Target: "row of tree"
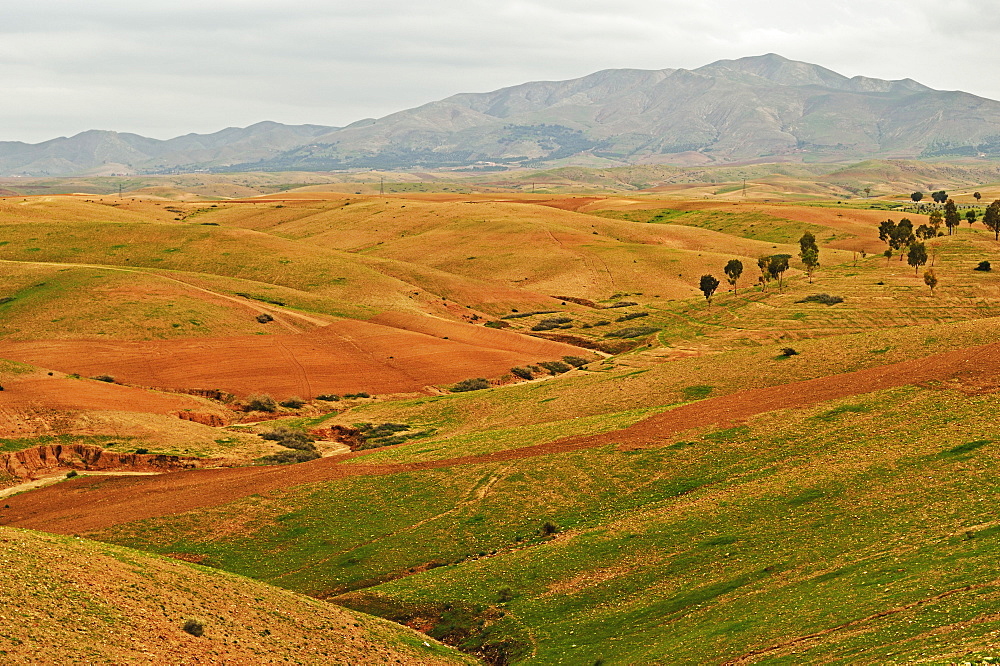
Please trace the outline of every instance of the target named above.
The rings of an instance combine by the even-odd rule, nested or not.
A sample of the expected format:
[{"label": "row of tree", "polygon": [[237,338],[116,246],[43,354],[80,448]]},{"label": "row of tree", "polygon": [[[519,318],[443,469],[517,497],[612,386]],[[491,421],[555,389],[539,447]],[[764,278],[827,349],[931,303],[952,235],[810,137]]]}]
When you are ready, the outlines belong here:
[{"label": "row of tree", "polygon": [[[761,274],[758,278],[762,291],[766,290],[767,284],[773,280],[777,280],[779,293],[782,288],[782,278],[784,273],[789,267],[789,261],[792,255],[786,254],[764,255],[756,261]],[[807,230],[799,240],[800,248],[799,256],[811,283],[814,272],[819,266],[819,249],[814,235]],[[723,269],[727,280],[732,287],[735,295],[737,291],[737,283],[743,272],[744,268],[743,263],[737,259],[731,259]],[[710,303],[721,282],[711,274],[707,274],[700,278],[699,287],[706,299]]]}]

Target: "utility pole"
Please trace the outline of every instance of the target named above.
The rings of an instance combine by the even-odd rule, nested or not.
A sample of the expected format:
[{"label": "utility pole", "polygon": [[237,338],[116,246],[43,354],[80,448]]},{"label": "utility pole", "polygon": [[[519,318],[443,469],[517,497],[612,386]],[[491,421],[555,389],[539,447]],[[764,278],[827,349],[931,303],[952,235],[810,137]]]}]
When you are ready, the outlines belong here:
[{"label": "utility pole", "polygon": [[122,197],[122,183],[119,183],[119,199],[123,198]]},{"label": "utility pole", "polygon": [[384,195],[384,177],[380,177],[380,195]]},{"label": "utility pole", "polygon": [[743,198],[746,198],[746,178],[743,178],[743,188],[742,192]]}]

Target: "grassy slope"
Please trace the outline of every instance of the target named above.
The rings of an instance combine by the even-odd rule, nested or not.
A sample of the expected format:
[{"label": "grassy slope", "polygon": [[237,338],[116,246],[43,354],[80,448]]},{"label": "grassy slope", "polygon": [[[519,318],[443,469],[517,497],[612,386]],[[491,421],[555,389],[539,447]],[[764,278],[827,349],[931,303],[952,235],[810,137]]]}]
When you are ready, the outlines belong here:
[{"label": "grassy slope", "polygon": [[[309,485],[196,513],[110,529],[98,537],[164,552],[186,552],[232,570],[314,594],[328,595],[368,587],[344,601],[401,619],[438,616],[449,603],[470,617],[448,616],[459,626],[487,617],[496,635],[482,640],[520,643],[537,662],[642,662],[670,654],[686,660],[720,660],[970,585],[985,586],[925,603],[919,615],[906,610],[796,646],[840,661],[914,660],[922,653],[946,659],[995,644],[990,563],[996,556],[988,495],[1000,432],[980,416],[997,408],[995,396],[906,387],[789,413],[763,414],[743,429],[685,433],[654,449],[626,453],[609,447],[535,459]],[[996,339],[996,280],[969,270],[978,260],[995,256],[993,240],[965,230],[942,243],[939,295],[932,300],[904,264],[871,258],[857,266],[824,266],[814,287],[793,278],[787,294],[719,295],[715,307],[692,301],[663,304],[641,297],[670,351],[722,352],[665,362],[663,349],[642,350],[565,378],[472,394],[373,406],[340,417],[340,422],[393,420],[438,428],[437,437],[373,455],[384,460],[417,460],[549,441],[565,434],[600,432],[636,421],[647,409],[661,409],[710,384],[714,394],[839,372]],[[654,225],[609,221],[597,235],[659,233]],[[846,303],[829,308],[794,301],[821,290],[845,295]],[[792,339],[801,356],[777,361],[777,348]],[[546,541],[540,531],[547,520],[563,528],[562,536]],[[572,236],[578,215],[557,213],[563,232]],[[549,215],[537,224],[559,230]],[[268,243],[296,241],[269,235]],[[239,238],[261,238],[260,230]]]},{"label": "grassy slope", "polygon": [[[0,595],[7,619],[0,633],[0,653],[5,663],[93,663],[106,660],[118,663],[184,663],[207,662],[277,663],[291,660],[298,663],[371,663],[398,659],[402,663],[469,663],[468,659],[411,631],[238,576],[114,546],[67,537],[4,528],[0,533],[0,547],[5,565],[0,573]],[[204,623],[204,635],[197,638],[181,630],[186,620],[197,619]]]},{"label": "grassy slope", "polygon": [[[998,626],[992,614],[997,542],[990,496],[1000,428],[979,416],[1000,406],[995,395],[970,397],[957,391],[902,387],[789,413],[765,414],[741,427],[681,435],[656,448],[629,452],[605,448],[535,459],[309,485],[192,514],[118,527],[95,536],[147,549],[189,553],[221,567],[322,597],[367,586],[338,600],[400,619],[432,615],[449,604],[492,617],[494,635],[525,643],[538,663],[644,662],[666,653],[685,661],[717,661],[969,585],[985,586],[929,605],[929,610],[894,614],[808,644],[815,654],[833,655],[845,662],[902,654],[904,660],[926,653],[940,657],[987,649]],[[551,541],[541,535],[545,520],[564,531]],[[364,507],[365,524],[356,523],[357,508]],[[497,596],[506,588],[514,597],[506,603]]]}]

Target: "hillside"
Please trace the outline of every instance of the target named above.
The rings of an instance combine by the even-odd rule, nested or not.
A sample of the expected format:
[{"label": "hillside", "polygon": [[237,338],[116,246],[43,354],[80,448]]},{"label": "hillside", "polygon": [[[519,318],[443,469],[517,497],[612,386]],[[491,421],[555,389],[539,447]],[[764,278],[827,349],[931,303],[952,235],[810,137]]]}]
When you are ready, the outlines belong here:
[{"label": "hillside", "polygon": [[[870,199],[799,199],[734,195],[725,171],[712,197],[662,188],[628,194],[420,191],[356,194],[313,186],[257,197],[211,202],[89,196],[9,197],[0,202],[0,358],[0,463],[7,460],[0,525],[82,537],[194,562],[403,624],[491,664],[708,662],[827,661],[834,663],[980,662],[996,655],[996,518],[991,497],[996,460],[1000,315],[1000,277],[981,263],[1000,261],[995,235],[978,221],[927,241],[928,264],[911,266],[897,253],[885,258],[877,227],[887,219],[926,224],[928,211],[905,203],[901,192]],[[869,162],[847,168],[791,169],[777,176],[862,182],[867,176],[972,180],[979,170],[958,166],[908,172],[907,163]],[[977,215],[1000,189],[981,182],[951,193]],[[698,287],[702,275],[719,277],[731,259],[742,261],[743,273],[707,300]],[[796,255],[805,231],[820,244],[820,267],[810,278]],[[758,257],[791,255],[780,280],[761,281]],[[567,187],[614,171],[557,171]],[[679,170],[637,166],[628,177],[678,176]],[[160,586],[190,585],[179,562]],[[291,398],[266,410],[251,392]],[[210,628],[237,621],[205,609]],[[932,293],[919,273],[930,267],[940,280]],[[213,593],[237,584],[218,572]],[[306,638],[317,624],[294,615]],[[293,435],[313,443],[295,452]]]},{"label": "hillside", "polygon": [[[0,574],[0,597],[8,616],[0,636],[0,653],[7,664],[96,662],[193,664],[198,663],[358,663],[457,664],[474,662],[424,637],[393,624],[275,588],[246,578],[106,544],[6,528],[0,531],[0,548],[5,566]],[[190,620],[201,623],[201,635],[194,635],[183,629]]]},{"label": "hillside", "polygon": [[485,93],[463,93],[376,119],[363,119],[342,128],[313,125],[287,126],[271,122],[204,135],[189,135],[164,141],[106,131],[93,131],[32,145],[16,142],[0,142],[0,175],[38,176],[170,173],[180,171],[322,171],[352,169],[421,169],[477,165],[490,168],[566,165],[601,166],[661,163],[694,166],[754,161],[760,158],[796,162],[836,162],[883,158],[1000,157],[1000,102],[957,91],[937,91],[910,79],[889,81],[859,76],[849,78],[822,67],[769,54],[712,63],[696,69],[606,70],[573,80],[532,82]]}]

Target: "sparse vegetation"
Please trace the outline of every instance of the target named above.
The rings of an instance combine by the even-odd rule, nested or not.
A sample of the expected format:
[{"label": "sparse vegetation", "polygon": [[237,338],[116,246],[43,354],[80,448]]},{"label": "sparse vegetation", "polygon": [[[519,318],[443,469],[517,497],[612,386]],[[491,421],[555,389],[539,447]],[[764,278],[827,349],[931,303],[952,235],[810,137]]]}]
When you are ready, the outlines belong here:
[{"label": "sparse vegetation", "polygon": [[484,378],[471,378],[460,381],[451,387],[451,392],[464,392],[482,390],[490,388],[490,384],[488,380]]},{"label": "sparse vegetation", "polygon": [[835,296],[824,293],[819,294],[815,294],[807,296],[795,302],[798,303],[809,303],[813,302],[820,303],[827,305],[833,305],[844,302],[843,298],[839,296]]},{"label": "sparse vegetation", "polygon": [[257,411],[271,413],[277,411],[277,403],[272,397],[266,394],[256,394],[247,397],[245,407],[247,411]]},{"label": "sparse vegetation", "polygon": [[542,361],[538,364],[552,375],[555,375],[564,373],[569,371],[573,368],[568,364],[562,361]]}]

